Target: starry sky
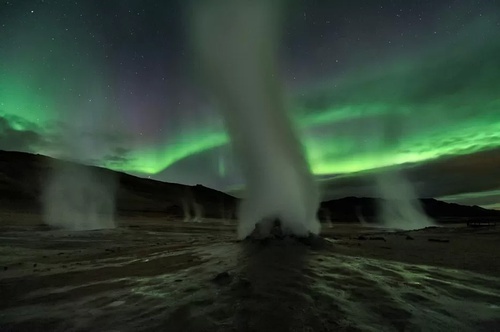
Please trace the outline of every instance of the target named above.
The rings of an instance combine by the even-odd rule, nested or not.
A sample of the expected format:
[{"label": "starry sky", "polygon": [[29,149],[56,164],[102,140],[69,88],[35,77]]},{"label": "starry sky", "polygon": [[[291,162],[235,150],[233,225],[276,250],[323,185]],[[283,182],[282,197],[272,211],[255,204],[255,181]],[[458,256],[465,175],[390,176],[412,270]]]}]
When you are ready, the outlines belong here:
[{"label": "starry sky", "polygon": [[[452,202],[500,209],[500,0],[355,0],[349,1],[289,0],[286,7],[279,61],[287,108],[303,144],[307,158],[326,198],[373,195],[373,175],[386,168],[397,166],[409,177],[422,197],[436,197]],[[116,0],[0,0],[0,149],[24,151],[71,159],[164,181],[204,185],[238,194],[244,186],[237,162],[233,157],[221,116],[200,80],[200,75],[189,38],[190,1]]]}]

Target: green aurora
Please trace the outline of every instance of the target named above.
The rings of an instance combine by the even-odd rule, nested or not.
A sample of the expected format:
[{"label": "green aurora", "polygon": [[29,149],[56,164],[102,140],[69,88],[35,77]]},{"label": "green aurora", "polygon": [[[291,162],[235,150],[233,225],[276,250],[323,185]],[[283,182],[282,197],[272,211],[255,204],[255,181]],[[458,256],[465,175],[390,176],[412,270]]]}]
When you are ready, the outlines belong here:
[{"label": "green aurora", "polygon": [[[390,61],[361,66],[356,70],[350,69],[341,76],[323,78],[320,83],[292,92],[295,97],[289,100],[290,112],[302,140],[312,171],[317,175],[343,174],[370,170],[386,166],[422,162],[450,155],[463,155],[500,147],[500,39],[496,32],[488,39],[475,40],[471,37],[455,40],[418,54],[396,57]],[[106,69],[104,61],[96,61],[106,55],[105,50],[87,49],[83,40],[73,47],[71,34],[53,22],[47,22],[47,27],[43,34],[20,32],[16,41],[17,48],[3,49],[0,67],[0,115],[10,120],[14,131],[37,131],[43,136],[56,135],[57,121],[65,121],[90,108],[102,112],[114,113],[115,123],[104,128],[129,128],[123,112],[137,112],[147,119],[146,109],[128,110],[117,91],[108,91],[117,81]],[[159,136],[155,140],[138,143],[132,139],[122,159],[109,160],[104,153],[93,159],[94,163],[120,171],[146,175],[158,174],[179,162],[224,147],[227,155],[229,139],[219,119],[199,124],[193,125]],[[31,146],[31,152],[53,155],[54,148],[46,144]],[[216,163],[221,177],[231,170],[220,157]],[[29,55],[43,53],[48,60],[40,64]],[[53,35],[49,42],[29,42],[43,36]],[[473,37],[475,29],[485,29],[482,25],[469,28]],[[127,135],[139,135],[132,130],[126,130]]]},{"label": "green aurora", "polygon": [[[449,155],[463,155],[494,148],[500,147],[500,61],[498,57],[500,46],[496,45],[481,45],[477,48],[466,49],[463,44],[451,49],[436,51],[415,60],[392,64],[375,73],[353,73],[345,79],[313,89],[302,98],[294,101],[291,113],[297,127],[303,138],[304,145],[313,173],[321,175],[358,172],[386,166],[408,163],[421,162]],[[220,126],[196,128],[159,147],[150,147],[132,153],[132,161],[116,168],[124,171],[155,174],[183,159],[228,144],[228,137]],[[396,126],[396,133],[389,133]]]}]

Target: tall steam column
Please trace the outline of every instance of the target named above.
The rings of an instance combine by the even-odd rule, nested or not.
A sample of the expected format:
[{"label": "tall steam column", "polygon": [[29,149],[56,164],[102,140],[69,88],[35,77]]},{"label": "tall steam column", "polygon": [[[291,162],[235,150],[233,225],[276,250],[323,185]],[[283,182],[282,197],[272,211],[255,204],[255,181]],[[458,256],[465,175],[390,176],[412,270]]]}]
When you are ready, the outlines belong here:
[{"label": "tall steam column", "polygon": [[192,35],[197,56],[203,70],[207,85],[213,93],[224,118],[233,148],[241,166],[246,182],[246,196],[239,209],[238,237],[242,239],[248,236],[258,223],[262,235],[269,234],[275,220],[279,220],[283,233],[301,236],[320,233],[320,225],[316,216],[319,203],[319,192],[304,155],[303,150],[286,112],[277,71],[277,53],[282,15],[281,1],[257,0],[215,0],[211,1],[200,1],[193,7],[192,26]]}]

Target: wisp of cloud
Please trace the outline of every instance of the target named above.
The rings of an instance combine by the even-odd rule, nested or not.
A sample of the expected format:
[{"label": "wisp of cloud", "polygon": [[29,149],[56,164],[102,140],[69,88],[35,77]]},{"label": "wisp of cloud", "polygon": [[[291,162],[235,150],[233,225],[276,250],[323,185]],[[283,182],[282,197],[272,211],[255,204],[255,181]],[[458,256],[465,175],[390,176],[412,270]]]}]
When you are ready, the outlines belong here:
[{"label": "wisp of cloud", "polygon": [[279,43],[280,23],[282,12],[281,1],[257,0],[243,0],[217,1],[198,1],[192,8],[192,35],[196,52],[207,81],[219,104],[235,153],[239,160],[246,182],[246,196],[239,209],[238,237],[242,239],[249,236],[258,223],[261,234],[267,235],[276,220],[280,220],[283,233],[306,237],[309,233],[318,234],[321,228],[316,215],[319,204],[319,192],[304,156],[302,147],[286,111],[277,74],[276,53]]}]

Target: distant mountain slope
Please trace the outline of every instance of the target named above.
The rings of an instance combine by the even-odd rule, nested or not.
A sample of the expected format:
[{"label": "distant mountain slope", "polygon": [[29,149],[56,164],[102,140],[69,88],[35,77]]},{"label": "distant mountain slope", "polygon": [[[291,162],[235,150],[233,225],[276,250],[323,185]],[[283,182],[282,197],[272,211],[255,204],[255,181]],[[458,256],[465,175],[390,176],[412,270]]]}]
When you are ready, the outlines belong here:
[{"label": "distant mountain slope", "polygon": [[[377,214],[377,207],[380,200],[376,198],[356,197],[348,197],[344,198],[322,202],[319,212],[320,219],[332,219],[332,221],[340,220],[349,221],[358,221],[364,219],[372,222]],[[448,218],[500,218],[500,211],[486,209],[476,206],[466,206],[453,203],[448,203],[431,198],[419,199],[424,210],[430,217],[439,221],[444,221]]]},{"label": "distant mountain slope", "polygon": [[[238,199],[230,195],[200,185],[190,186],[179,184],[162,182],[133,176],[126,174],[92,166],[84,166],[39,155],[17,152],[0,151],[0,208],[7,209],[40,211],[41,206],[40,199],[43,187],[54,169],[65,167],[77,167],[90,168],[101,176],[115,179],[117,184],[116,193],[116,202],[118,213],[162,213],[173,216],[184,217],[183,205],[195,202],[199,207],[204,217],[219,218],[234,218]],[[361,218],[372,222],[376,214],[377,199],[371,198],[345,197],[341,199],[331,200],[322,203],[318,213],[321,220],[327,220],[347,222],[358,222]],[[444,202],[433,199],[421,199],[425,211],[434,219],[443,220],[447,218],[486,218],[491,217],[500,218],[500,211],[486,209],[476,206],[466,206]]]},{"label": "distant mountain slope", "polygon": [[184,203],[189,204],[193,203],[200,204],[204,217],[228,217],[234,215],[234,209],[237,203],[237,199],[225,193],[198,185],[194,186],[162,182],[133,176],[126,174],[92,166],[84,166],[43,156],[19,152],[0,151],[0,207],[10,209],[39,210],[41,205],[40,200],[42,193],[42,188],[49,179],[54,170],[65,167],[80,167],[93,169],[98,176],[114,179],[117,184],[116,193],[116,201],[118,213],[139,212],[160,212],[178,216],[184,216],[183,207]]}]

